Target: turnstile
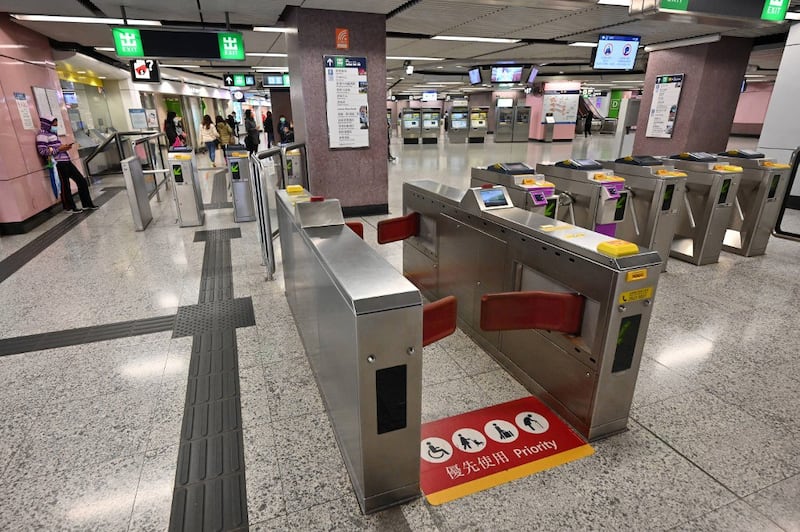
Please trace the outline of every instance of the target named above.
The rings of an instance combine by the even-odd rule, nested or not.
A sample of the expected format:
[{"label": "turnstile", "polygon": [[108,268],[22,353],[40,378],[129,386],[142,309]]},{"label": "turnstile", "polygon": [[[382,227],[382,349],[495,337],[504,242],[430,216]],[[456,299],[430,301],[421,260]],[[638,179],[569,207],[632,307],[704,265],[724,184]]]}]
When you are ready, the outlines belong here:
[{"label": "turnstile", "polygon": [[236,223],[256,220],[256,214],[252,187],[253,175],[249,157],[249,153],[244,146],[235,145],[231,145],[226,148],[225,152],[228,162],[228,167],[231,178],[231,188],[233,200],[234,214],[234,220]]},{"label": "turnstile", "polygon": [[513,141],[514,125],[514,107],[495,107],[494,141],[498,143]]},{"label": "turnstile", "polygon": [[734,199],[737,195],[742,174],[742,168],[720,162],[717,157],[707,153],[698,152],[694,153],[684,153],[670,157],[669,163],[674,164],[676,168],[687,173],[686,193],[684,199],[684,206],[671,248],[670,256],[696,265],[712,264],[718,262],[727,228],[734,210]]},{"label": "turnstile", "polygon": [[558,191],[562,192],[559,220],[567,220],[573,224],[610,236],[615,236],[617,224],[625,220],[627,208],[628,192],[625,188],[625,179],[614,175],[613,171],[604,169],[599,162],[591,160],[576,160],[570,159],[553,164],[537,164],[536,170],[554,183]]},{"label": "turnstile", "polygon": [[421,293],[373,249],[345,225],[338,200],[312,202],[307,191],[301,189],[296,195],[280,189],[276,194],[286,295],[361,508],[366,514],[418,497],[420,476],[421,407],[423,312]]},{"label": "turnstile", "polygon": [[471,168],[471,187],[482,187],[498,185],[504,186],[514,206],[554,219],[558,218],[559,196],[556,192],[554,184],[547,181],[544,175],[536,174],[535,169],[524,163],[519,162],[515,163],[499,163],[483,168]]},{"label": "turnstile", "polygon": [[484,143],[486,134],[488,130],[488,107],[472,107],[469,112],[469,122],[468,143]]},{"label": "turnstile", "polygon": [[[406,216],[418,216],[418,232],[404,241],[403,271],[429,299],[452,295],[458,298],[459,324],[510,373],[591,441],[621,431],[626,427],[661,266],[658,253],[514,207],[504,187],[458,189],[430,181],[416,181],[403,184],[403,203]],[[520,327],[510,331],[485,324],[490,320],[483,309],[500,297],[510,301],[516,292],[544,291],[583,301],[572,333]],[[540,311],[546,315],[558,315],[558,309],[546,307],[510,310],[515,319]]]},{"label": "turnstile", "polygon": [[121,165],[124,180],[131,210],[134,224],[136,231],[144,231],[153,218],[149,200],[149,196],[145,176],[142,169],[141,162],[137,156],[133,156],[122,160]]},{"label": "turnstile", "polygon": [[735,198],[735,207],[723,241],[723,250],[745,256],[755,256],[765,254],[770,236],[779,216],[782,200],[785,195],[790,175],[791,166],[787,164],[779,164],[773,159],[765,158],[764,154],[747,150],[733,150],[720,154],[720,160],[742,167],[743,171],[738,192]]},{"label": "turnstile", "polygon": [[684,207],[687,174],[665,165],[666,161],[646,156],[638,157],[630,156],[611,162],[603,162],[604,166],[625,179],[625,189],[629,192],[628,204],[630,213],[623,221],[617,224],[616,233],[617,237],[633,242],[658,252],[663,260],[663,271],[666,271],[667,263],[681,211]]},{"label": "turnstile", "polygon": [[421,113],[419,109],[404,109],[402,112],[402,116],[401,127],[404,144],[418,144],[421,133]]},{"label": "turnstile", "polygon": [[455,107],[454,105],[448,117],[449,124],[447,133],[448,141],[455,144],[463,144],[468,135],[469,127],[469,109],[466,107]]},{"label": "turnstile", "polygon": [[168,153],[168,162],[170,169],[170,179],[180,227],[187,227],[200,226],[204,224],[204,207],[195,164],[195,157],[192,149],[188,147],[171,148]]},{"label": "turnstile", "polygon": [[433,144],[438,143],[438,139],[440,130],[440,121],[441,113],[439,109],[422,109],[422,127],[420,136],[423,144]]}]

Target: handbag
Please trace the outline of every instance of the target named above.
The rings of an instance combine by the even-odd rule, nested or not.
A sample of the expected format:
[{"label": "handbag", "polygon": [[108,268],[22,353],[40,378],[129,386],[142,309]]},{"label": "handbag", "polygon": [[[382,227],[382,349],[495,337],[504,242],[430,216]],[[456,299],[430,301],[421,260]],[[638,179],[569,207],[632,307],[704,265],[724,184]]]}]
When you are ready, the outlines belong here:
[{"label": "handbag", "polygon": [[172,145],[173,148],[182,147],[184,147],[184,144],[181,139],[180,136],[176,136],[175,140]]}]

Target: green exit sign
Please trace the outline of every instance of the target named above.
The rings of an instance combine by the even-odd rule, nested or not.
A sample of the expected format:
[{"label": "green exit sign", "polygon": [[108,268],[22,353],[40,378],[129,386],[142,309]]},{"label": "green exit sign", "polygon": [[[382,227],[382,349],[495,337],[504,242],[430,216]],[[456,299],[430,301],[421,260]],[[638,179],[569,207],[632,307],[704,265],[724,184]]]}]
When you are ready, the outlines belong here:
[{"label": "green exit sign", "polygon": [[144,57],[144,51],[140,31],[134,28],[113,28],[112,31],[117,55],[121,57]]},{"label": "green exit sign", "polygon": [[766,0],[761,17],[762,20],[773,21],[779,22],[784,20],[791,0]]},{"label": "green exit sign", "polygon": [[661,9],[667,9],[684,11],[688,10],[689,0],[661,0],[660,5]]},{"label": "green exit sign", "polygon": [[245,60],[245,51],[242,33],[232,32],[222,32],[217,35],[218,40],[220,59],[225,60]]},{"label": "green exit sign", "polygon": [[234,74],[233,79],[234,79],[233,84],[234,86],[239,87],[244,87],[246,86],[244,74]]}]

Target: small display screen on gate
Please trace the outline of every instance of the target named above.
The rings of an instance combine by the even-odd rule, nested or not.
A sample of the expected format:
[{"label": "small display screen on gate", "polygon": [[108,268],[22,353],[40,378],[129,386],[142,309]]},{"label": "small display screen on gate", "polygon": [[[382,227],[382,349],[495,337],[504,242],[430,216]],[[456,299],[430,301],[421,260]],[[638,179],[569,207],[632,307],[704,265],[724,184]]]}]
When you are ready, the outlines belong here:
[{"label": "small display screen on gate", "polygon": [[480,195],[485,207],[489,208],[492,207],[497,207],[508,206],[508,204],[503,189],[489,189],[485,190],[480,190]]}]

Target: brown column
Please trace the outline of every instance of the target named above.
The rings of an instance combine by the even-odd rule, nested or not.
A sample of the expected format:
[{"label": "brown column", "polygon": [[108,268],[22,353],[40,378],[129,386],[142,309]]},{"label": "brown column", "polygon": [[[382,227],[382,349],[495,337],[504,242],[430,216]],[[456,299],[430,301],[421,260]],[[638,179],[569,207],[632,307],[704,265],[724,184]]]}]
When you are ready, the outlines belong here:
[{"label": "brown column", "polygon": [[[291,95],[296,140],[307,144],[309,175],[312,193],[341,201],[347,216],[388,213],[388,186],[386,102],[386,26],[385,15],[297,8],[289,8],[287,15],[287,25],[298,30],[287,34],[287,47],[292,88]],[[329,149],[323,55],[365,57],[367,61],[369,124],[369,147],[354,149]],[[336,50],[336,28],[350,29],[349,50]]]},{"label": "brown column", "polygon": [[[752,39],[723,37],[721,41],[715,43],[654,52],[649,55],[644,91],[637,127],[637,132],[633,150],[635,155],[670,155],[688,151],[703,151],[716,154],[726,149],[738,102],[742,83],[752,48]],[[657,76],[685,73],[672,139],[646,138],[647,123]]]},{"label": "brown column", "polygon": [[[278,143],[280,139],[278,132],[279,118],[281,115],[285,116],[290,125],[293,123],[293,118],[290,91],[290,89],[270,89],[271,109],[273,116],[274,137]],[[290,82],[293,83],[294,79]]]}]

